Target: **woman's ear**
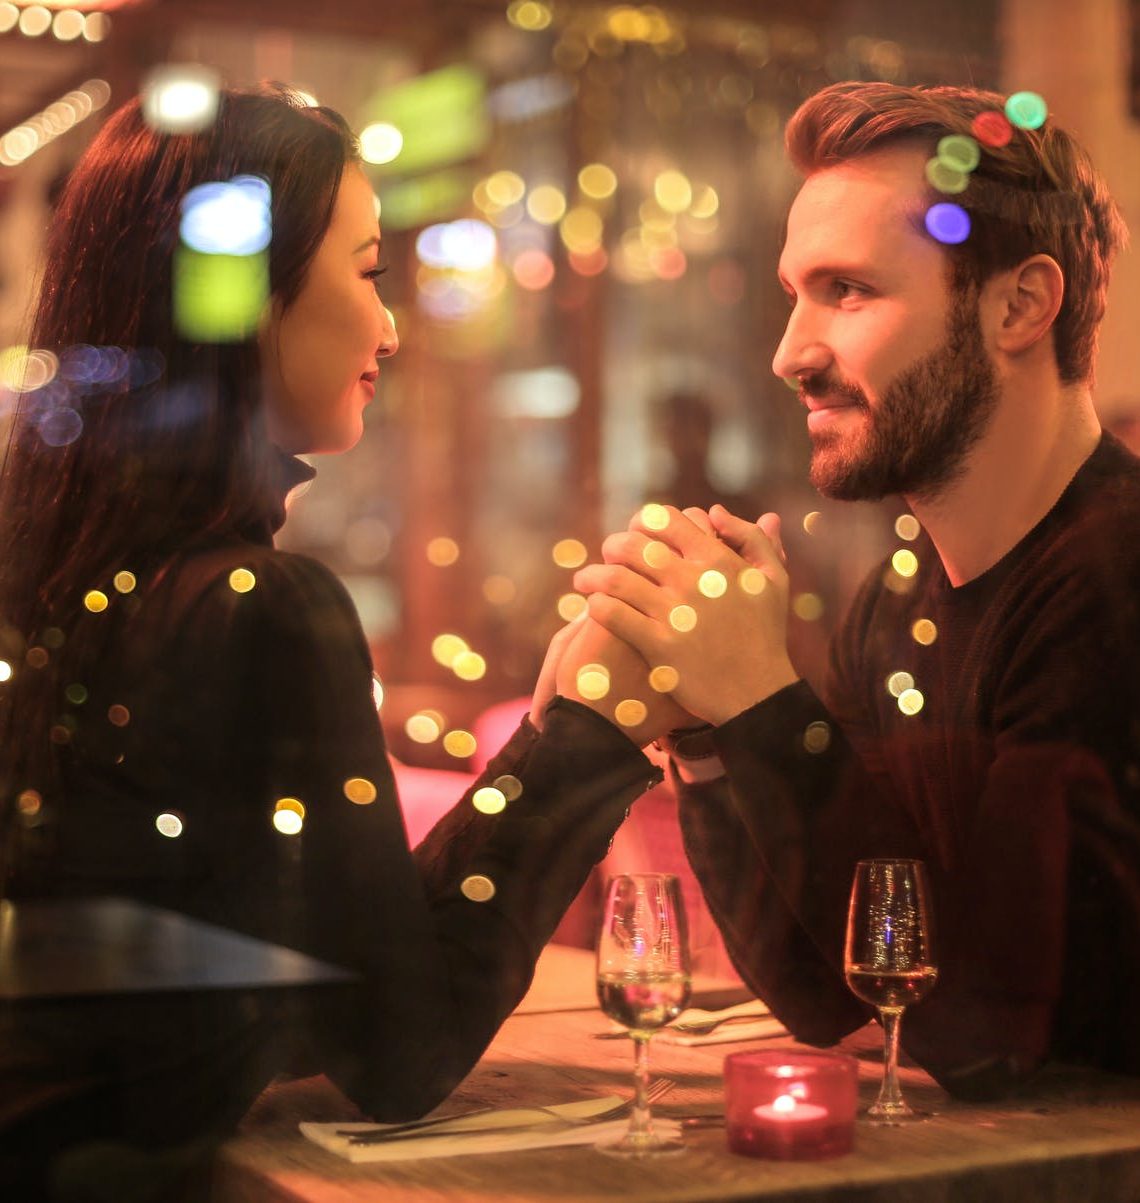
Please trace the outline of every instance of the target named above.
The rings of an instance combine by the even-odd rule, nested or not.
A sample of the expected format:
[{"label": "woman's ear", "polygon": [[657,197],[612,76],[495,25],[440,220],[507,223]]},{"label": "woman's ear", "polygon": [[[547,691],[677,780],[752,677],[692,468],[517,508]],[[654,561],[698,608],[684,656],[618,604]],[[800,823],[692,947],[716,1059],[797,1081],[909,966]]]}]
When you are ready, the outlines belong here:
[{"label": "woman's ear", "polygon": [[1065,284],[1063,273],[1055,259],[1045,254],[1036,254],[993,280],[996,287],[996,319],[993,332],[996,348],[1010,355],[1017,355],[1028,350],[1048,334],[1055,321],[1063,300]]}]

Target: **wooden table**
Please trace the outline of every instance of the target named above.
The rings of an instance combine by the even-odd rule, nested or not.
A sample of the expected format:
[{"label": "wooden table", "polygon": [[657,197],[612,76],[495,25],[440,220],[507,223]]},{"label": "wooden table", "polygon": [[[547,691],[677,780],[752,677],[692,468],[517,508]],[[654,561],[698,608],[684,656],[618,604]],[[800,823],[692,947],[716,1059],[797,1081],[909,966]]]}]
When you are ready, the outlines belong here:
[{"label": "wooden table", "polygon": [[[583,1147],[356,1166],[305,1141],[296,1130],[300,1119],[334,1121],[361,1117],[324,1078],[309,1079],[269,1089],[223,1152],[215,1203],[533,1203],[703,1203],[721,1200],[779,1200],[783,1203],[1067,1203],[1136,1203],[1140,1198],[1140,1081],[1059,1069],[1043,1076],[1030,1095],[998,1106],[954,1103],[919,1069],[903,1069],[905,1091],[912,1102],[937,1113],[933,1119],[904,1128],[878,1128],[859,1122],[854,1153],[834,1160],[793,1163],[755,1160],[727,1153],[723,1128],[685,1130],[686,1153],[656,1161],[624,1162]],[[439,1113],[485,1104],[544,1103],[629,1091],[632,1050],[628,1041],[592,1039],[610,1024],[597,1008],[565,1011],[531,1010],[530,1003],[509,1019],[485,1056]],[[748,1043],[684,1047],[654,1043],[649,1053],[653,1069],[678,1083],[659,1108],[662,1114],[684,1115],[722,1111],[722,1058]],[[560,981],[571,1004],[588,1000],[592,989],[590,956],[578,950],[547,951],[536,1005],[552,1005]],[[869,1028],[844,1045],[860,1057],[861,1089],[866,1102],[873,1098],[880,1072],[878,1028]],[[764,1047],[795,1046],[793,1041],[764,1041]]]}]

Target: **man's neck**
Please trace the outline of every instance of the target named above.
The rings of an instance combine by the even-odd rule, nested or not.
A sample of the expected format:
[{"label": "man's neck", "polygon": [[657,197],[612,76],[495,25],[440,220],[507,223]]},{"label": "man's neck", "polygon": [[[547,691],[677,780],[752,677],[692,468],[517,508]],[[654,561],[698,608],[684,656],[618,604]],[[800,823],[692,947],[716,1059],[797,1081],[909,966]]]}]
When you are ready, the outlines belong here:
[{"label": "man's neck", "polygon": [[933,541],[952,585],[957,586],[975,578],[1000,561],[1049,511],[1097,444],[1101,433],[1087,385],[1046,387],[1038,391],[1028,388],[1006,390],[987,431],[968,457],[964,472],[934,498],[908,497],[907,501]]}]

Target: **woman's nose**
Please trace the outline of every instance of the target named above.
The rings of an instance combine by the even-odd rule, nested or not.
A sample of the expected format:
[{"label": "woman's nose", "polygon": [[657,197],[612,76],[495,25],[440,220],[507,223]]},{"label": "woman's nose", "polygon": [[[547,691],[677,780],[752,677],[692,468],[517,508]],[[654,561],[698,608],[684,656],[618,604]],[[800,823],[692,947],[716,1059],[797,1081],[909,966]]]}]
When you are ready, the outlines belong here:
[{"label": "woman's nose", "polygon": [[383,319],[381,337],[376,353],[378,359],[390,357],[396,353],[399,347],[399,339],[396,329],[395,317],[388,308],[380,302]]}]

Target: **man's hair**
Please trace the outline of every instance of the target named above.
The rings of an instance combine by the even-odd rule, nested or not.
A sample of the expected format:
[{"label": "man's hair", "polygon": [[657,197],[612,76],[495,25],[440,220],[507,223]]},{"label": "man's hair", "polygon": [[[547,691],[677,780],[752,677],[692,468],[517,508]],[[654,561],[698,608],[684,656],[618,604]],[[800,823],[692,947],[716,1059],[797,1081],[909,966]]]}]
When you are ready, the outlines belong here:
[{"label": "man's hair", "polygon": [[[1111,262],[1128,238],[1119,210],[1084,149],[1050,118],[1038,129],[1013,128],[1012,139],[1003,148],[980,144],[981,159],[963,193],[946,197],[931,187],[931,199],[956,202],[968,212],[972,228],[965,242],[947,246],[951,286],[960,291],[978,287],[994,275],[1042,252],[1056,259],[1065,281],[1063,302],[1053,327],[1055,355],[1063,383],[1091,381],[1099,325],[1104,315]],[[941,138],[952,134],[973,137],[972,121],[984,111],[1004,111],[1005,98],[993,92],[953,87],[905,87],[877,82],[835,84],[808,98],[793,115],[786,129],[786,147],[793,164],[805,176],[896,144],[928,145],[932,157]]]}]

